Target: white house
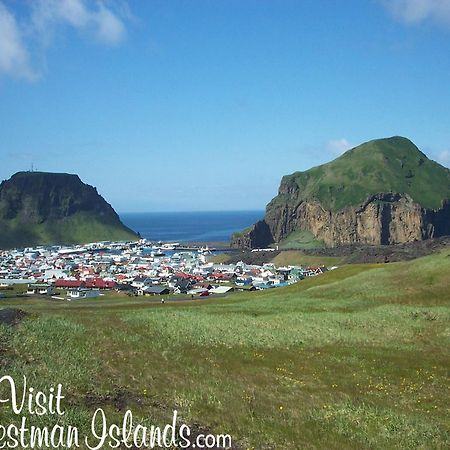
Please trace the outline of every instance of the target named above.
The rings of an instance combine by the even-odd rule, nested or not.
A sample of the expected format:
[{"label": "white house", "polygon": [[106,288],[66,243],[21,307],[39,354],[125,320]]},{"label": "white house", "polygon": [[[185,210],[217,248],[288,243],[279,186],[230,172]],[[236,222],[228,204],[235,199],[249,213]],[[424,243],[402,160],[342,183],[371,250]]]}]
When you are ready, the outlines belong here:
[{"label": "white house", "polygon": [[98,289],[77,288],[75,289],[69,289],[68,294],[67,294],[70,298],[71,300],[74,299],[97,298],[100,294],[100,290]]},{"label": "white house", "polygon": [[49,281],[53,279],[58,279],[65,278],[67,275],[66,271],[61,269],[46,269],[43,276],[44,280]]},{"label": "white house", "polygon": [[230,292],[234,290],[233,287],[227,286],[219,286],[212,288],[210,291],[211,294],[225,294]]},{"label": "white house", "polygon": [[54,294],[54,288],[52,285],[46,284],[29,284],[27,290],[27,294],[30,295],[37,295],[35,294],[44,295],[48,295],[50,296]]}]

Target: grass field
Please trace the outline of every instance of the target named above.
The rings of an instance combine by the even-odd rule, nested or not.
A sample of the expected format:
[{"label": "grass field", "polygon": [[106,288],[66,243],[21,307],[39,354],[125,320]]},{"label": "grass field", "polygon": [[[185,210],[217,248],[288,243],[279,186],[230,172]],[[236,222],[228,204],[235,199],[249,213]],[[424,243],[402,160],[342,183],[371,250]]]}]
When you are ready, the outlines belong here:
[{"label": "grass field", "polygon": [[[67,397],[65,421],[87,429],[93,411],[99,406],[105,407],[111,421],[123,417],[124,408],[130,408],[145,421],[165,423],[176,408],[186,423],[199,425],[217,433],[230,433],[240,449],[444,449],[450,446],[450,250],[409,262],[383,265],[351,265],[279,290],[234,294],[226,298],[158,304],[135,298],[103,298],[69,303],[43,300],[6,299],[1,304],[25,309],[31,315],[15,327],[0,326],[1,371],[19,379],[25,373],[34,387],[47,387],[57,382],[63,383]],[[2,422],[13,421],[14,416],[1,407]]]}]

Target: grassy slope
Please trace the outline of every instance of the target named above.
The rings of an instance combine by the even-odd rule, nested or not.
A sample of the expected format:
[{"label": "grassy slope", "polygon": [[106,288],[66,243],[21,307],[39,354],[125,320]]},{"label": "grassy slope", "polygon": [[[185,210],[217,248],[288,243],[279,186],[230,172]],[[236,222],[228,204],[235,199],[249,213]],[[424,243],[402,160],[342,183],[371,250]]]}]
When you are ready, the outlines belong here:
[{"label": "grassy slope", "polygon": [[[18,376],[25,372],[36,386],[62,381],[68,394],[68,420],[84,425],[98,404],[105,404],[112,420],[122,416],[114,407],[114,397],[123,396],[134,411],[158,421],[167,420],[173,407],[177,408],[187,422],[208,425],[216,432],[230,432],[247,448],[324,448],[331,449],[354,448],[446,448],[450,445],[448,368],[450,364],[450,250],[403,264],[348,266],[284,289],[255,293],[236,294],[225,299],[150,306],[145,300],[103,299],[70,304],[40,301],[7,300],[37,314],[14,329],[0,328],[1,348],[5,349],[3,370]],[[65,358],[54,358],[55,347]]]},{"label": "grassy slope", "polygon": [[2,225],[2,232],[0,236],[0,248],[9,248],[17,246],[22,247],[22,246],[54,244],[74,244],[108,240],[120,241],[121,240],[136,240],[136,235],[125,227],[118,226],[103,222],[89,214],[83,213],[77,213],[64,220],[54,224],[45,223],[27,226],[10,221]]},{"label": "grassy slope", "polygon": [[319,266],[324,265],[328,267],[335,266],[342,264],[342,259],[344,258],[329,256],[320,256],[308,255],[303,252],[299,250],[287,250],[279,253],[272,261],[277,267],[282,266],[294,265],[307,266]]},{"label": "grassy slope", "polygon": [[226,253],[221,253],[217,254],[214,254],[208,257],[208,262],[212,262],[215,264],[225,264],[229,263],[230,259],[231,259],[231,255]]},{"label": "grassy slope", "polygon": [[283,239],[279,245],[279,249],[308,249],[324,247],[325,245],[323,241],[315,239],[313,234],[311,232],[303,230],[297,230],[292,232],[284,239]]},{"label": "grassy slope", "polygon": [[[313,199],[320,201],[326,207],[335,210],[339,210],[347,206],[360,204],[371,194],[386,192],[408,193],[417,202],[427,208],[440,208],[442,200],[450,198],[450,171],[437,163],[428,159],[415,145],[406,138],[398,137],[370,141],[347,152],[335,160],[323,165],[312,168],[304,172],[297,172],[283,178],[283,183],[299,188],[299,197],[306,200]],[[274,199],[275,203],[288,201],[281,195]]]}]

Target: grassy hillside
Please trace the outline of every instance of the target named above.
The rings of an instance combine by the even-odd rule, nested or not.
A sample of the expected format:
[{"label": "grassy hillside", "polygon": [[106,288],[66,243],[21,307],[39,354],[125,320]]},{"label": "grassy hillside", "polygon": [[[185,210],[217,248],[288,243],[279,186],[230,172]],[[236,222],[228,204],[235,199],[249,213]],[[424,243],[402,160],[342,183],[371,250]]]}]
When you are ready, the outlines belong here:
[{"label": "grassy hillside", "polygon": [[311,232],[303,230],[296,230],[291,233],[284,239],[280,242],[279,247],[281,249],[308,249],[324,247],[325,245],[323,241],[317,240]]},{"label": "grassy hillside", "polygon": [[[286,190],[298,191],[298,198],[305,200],[315,199],[328,209],[339,210],[347,206],[352,206],[360,204],[370,195],[383,192],[407,193],[417,202],[424,207],[435,209],[440,207],[443,200],[450,198],[450,170],[429,159],[408,139],[401,137],[393,137],[371,141],[346,152],[340,157],[326,164],[312,168],[304,172],[297,172],[282,179],[282,186]],[[286,202],[289,195],[279,195],[273,202]],[[297,201],[292,196],[289,201]]]},{"label": "grassy hillside", "polygon": [[60,244],[72,244],[85,243],[106,240],[112,240],[116,241],[127,240],[135,240],[136,236],[133,232],[129,231],[124,227],[119,227],[115,224],[108,223],[88,213],[78,212],[67,218],[55,222],[25,225],[16,220],[6,221],[0,221],[0,225],[2,229],[0,236],[0,248],[9,248],[35,245]]},{"label": "grassy hillside", "polygon": [[120,219],[111,206],[99,194],[95,188],[82,182],[78,176],[73,174],[40,172],[19,172],[0,184],[0,248],[5,248],[52,244],[59,244],[82,243],[105,240],[133,240],[137,238],[136,234],[121,223]]},{"label": "grassy hillside", "polygon": [[[197,423],[215,432],[230,432],[242,448],[263,449],[374,449],[441,449],[450,447],[448,370],[450,363],[450,248],[440,253],[406,263],[346,266],[316,278],[306,280],[288,288],[257,293],[236,294],[222,299],[160,305],[147,300],[110,297],[75,303],[48,301],[8,300],[8,304],[26,309],[34,315],[15,328],[0,327],[3,370],[19,378],[25,372],[36,388],[62,381],[67,392],[65,421],[78,424],[86,429],[92,412],[100,405],[107,409],[109,421],[118,421],[127,405],[139,416],[164,424],[176,407],[187,424]],[[2,410],[3,422],[14,419],[7,411]],[[54,358],[55,347],[64,358]]]},{"label": "grassy hillside", "polygon": [[277,267],[282,266],[296,265],[305,266],[319,266],[324,265],[329,267],[338,265],[342,264],[343,257],[326,256],[320,255],[321,256],[309,255],[305,254],[302,250],[289,250],[280,252],[272,261]]}]

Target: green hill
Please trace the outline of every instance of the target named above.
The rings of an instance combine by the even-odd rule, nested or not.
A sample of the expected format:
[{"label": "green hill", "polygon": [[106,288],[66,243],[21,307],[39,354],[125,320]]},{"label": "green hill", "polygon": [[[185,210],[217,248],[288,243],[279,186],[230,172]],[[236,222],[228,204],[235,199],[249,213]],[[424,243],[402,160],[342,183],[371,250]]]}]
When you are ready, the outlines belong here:
[{"label": "green hill", "polygon": [[[371,195],[384,192],[392,192],[409,195],[413,200],[424,208],[435,209],[440,208],[444,200],[450,198],[450,170],[427,158],[409,139],[402,137],[393,137],[370,141],[348,151],[338,158],[328,163],[315,167],[303,172],[297,172],[282,178],[283,191],[297,191],[299,198],[306,200],[317,200],[325,207],[335,211],[340,210],[348,206],[355,206],[362,203]],[[282,195],[273,200],[277,202],[284,200],[286,196]]]},{"label": "green hill", "polygon": [[100,196],[94,187],[84,184],[77,175],[40,172],[20,172],[0,184],[0,248],[6,248],[50,244],[73,244],[107,240],[133,240],[137,237],[134,232],[122,224],[118,216],[111,206]]},{"label": "green hill", "polygon": [[352,149],[331,162],[283,177],[280,186],[278,195],[267,205],[265,217],[247,231],[233,236],[231,245],[235,247],[263,247],[275,243],[287,248],[307,248],[313,245],[337,246],[351,244],[385,245],[418,241],[450,234],[450,170],[429,159],[409,140],[403,137],[393,137],[370,141]]}]

